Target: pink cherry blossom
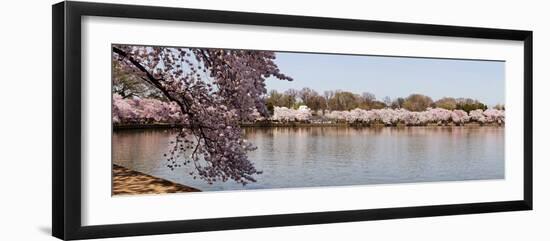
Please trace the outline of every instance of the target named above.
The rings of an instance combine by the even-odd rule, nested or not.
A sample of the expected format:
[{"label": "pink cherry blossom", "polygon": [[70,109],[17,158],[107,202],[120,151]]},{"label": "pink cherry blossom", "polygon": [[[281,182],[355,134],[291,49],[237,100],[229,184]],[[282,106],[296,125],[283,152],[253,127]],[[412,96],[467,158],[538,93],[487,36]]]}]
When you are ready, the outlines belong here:
[{"label": "pink cherry blossom", "polygon": [[365,110],[358,108],[350,111],[332,111],[327,113],[324,117],[335,121],[351,123],[367,123],[365,124],[381,123],[387,125],[395,125],[399,123],[413,126],[417,125],[436,124],[446,124],[453,123],[459,125],[470,122],[487,123],[494,123],[503,124],[505,119],[504,110],[488,109],[484,111],[480,109],[471,111],[470,114],[462,110],[450,110],[439,108],[428,108],[427,110],[419,112],[409,111],[405,109],[393,109],[387,108],[383,109]]},{"label": "pink cherry blossom", "polygon": [[[252,121],[257,118],[256,112],[267,117],[267,110],[263,98],[266,94],[265,80],[271,76],[284,80],[293,80],[282,74],[274,62],[275,52],[240,50],[192,48],[154,47],[123,45],[113,45],[113,61],[118,61],[123,69],[155,87],[171,102],[178,106],[182,117],[179,122],[185,127],[181,129],[167,158],[167,166],[173,169],[181,165],[193,165],[196,170],[195,175],[210,183],[232,179],[243,184],[255,181],[253,175],[260,173],[248,159],[247,152],[256,149],[253,145],[243,139],[243,133],[239,125],[242,121]],[[148,100],[133,100],[137,102],[125,101],[113,105],[114,113],[113,120],[118,121],[127,120],[138,121],[142,118],[155,121],[162,120],[165,115],[172,116],[171,110],[158,108],[158,103]]]},{"label": "pink cherry blossom", "polygon": [[285,107],[280,107],[276,106],[275,108],[274,106],[274,113],[272,117],[271,116],[271,120],[283,122],[287,122],[298,121],[305,122],[309,121],[312,115],[312,111],[307,107],[305,106],[301,106],[297,110]]}]

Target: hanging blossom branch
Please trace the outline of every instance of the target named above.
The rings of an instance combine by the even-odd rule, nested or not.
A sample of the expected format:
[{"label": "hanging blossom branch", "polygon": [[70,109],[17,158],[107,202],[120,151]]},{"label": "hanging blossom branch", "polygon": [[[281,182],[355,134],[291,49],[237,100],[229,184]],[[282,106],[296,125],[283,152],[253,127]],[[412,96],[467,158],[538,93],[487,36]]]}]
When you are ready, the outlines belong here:
[{"label": "hanging blossom branch", "polygon": [[266,93],[265,80],[271,76],[284,80],[293,80],[281,73],[274,62],[275,56],[273,52],[266,51],[184,48],[173,48],[114,45],[113,50],[113,61],[120,61],[122,67],[156,87],[169,100],[177,104],[182,112],[181,124],[185,127],[181,129],[176,138],[173,149],[166,156],[171,170],[182,165],[177,162],[183,157],[183,165],[193,164],[197,172],[188,173],[210,183],[232,179],[244,185],[249,182],[254,182],[253,174],[261,174],[248,159],[247,152],[256,149],[253,145],[243,138],[243,133],[239,125],[241,121],[252,120],[257,117],[257,113],[267,116],[264,98]]}]

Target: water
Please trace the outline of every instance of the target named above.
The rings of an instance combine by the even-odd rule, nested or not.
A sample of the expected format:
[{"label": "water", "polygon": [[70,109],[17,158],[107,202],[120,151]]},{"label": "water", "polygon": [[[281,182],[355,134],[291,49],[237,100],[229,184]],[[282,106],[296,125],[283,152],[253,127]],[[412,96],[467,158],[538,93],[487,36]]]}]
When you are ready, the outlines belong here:
[{"label": "water", "polygon": [[276,128],[245,128],[245,137],[259,148],[249,154],[249,159],[264,173],[256,176],[257,182],[243,186],[232,181],[210,185],[203,181],[189,176],[190,167],[182,167],[172,171],[167,167],[163,155],[170,147],[169,143],[175,134],[174,130],[127,130],[115,132],[113,136],[113,162],[128,168],[206,191],[221,190],[330,186],[401,183],[440,181],[456,181],[504,178],[504,127],[393,127],[371,128],[327,127],[315,127],[293,128],[278,127]]}]

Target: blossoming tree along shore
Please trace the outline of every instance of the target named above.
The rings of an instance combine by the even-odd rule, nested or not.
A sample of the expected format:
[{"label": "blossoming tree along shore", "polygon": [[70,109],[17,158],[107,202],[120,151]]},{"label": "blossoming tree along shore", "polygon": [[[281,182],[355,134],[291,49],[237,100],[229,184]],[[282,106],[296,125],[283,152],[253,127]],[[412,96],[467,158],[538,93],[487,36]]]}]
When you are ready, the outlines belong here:
[{"label": "blossoming tree along shore", "polygon": [[272,117],[269,119],[273,120],[285,122],[300,121],[307,121],[311,119],[312,113],[310,109],[306,106],[301,106],[296,110],[285,107],[276,107],[278,106],[274,107],[274,113]]},{"label": "blossoming tree along shore", "polygon": [[410,126],[420,126],[430,124],[451,124],[460,125],[468,123],[493,124],[499,124],[501,125],[505,123],[505,110],[489,109],[484,111],[480,109],[476,110],[472,110],[469,114],[462,110],[449,110],[441,108],[429,108],[424,111],[409,111],[405,109],[392,109],[386,108],[384,109],[378,109],[370,110],[356,109],[349,111],[333,111],[326,114],[328,119],[350,123],[356,123],[373,124],[378,123],[386,125],[393,125],[402,124]]},{"label": "blossoming tree along shore", "polygon": [[[497,109],[478,110],[472,110],[469,114],[465,111],[461,110],[449,110],[441,108],[429,108],[425,111],[411,111],[404,109],[389,109],[391,108],[367,110],[357,108],[350,111],[331,111],[323,115],[321,111],[317,111],[316,115],[333,122],[344,122],[352,124],[376,124],[393,125],[402,124],[410,126],[418,126],[430,124],[449,124],[462,125],[468,123],[493,124],[505,124],[505,111]],[[175,124],[182,123],[182,117],[178,107],[174,102],[169,103],[155,99],[141,98],[129,98],[123,99],[119,94],[113,94],[113,123],[118,124],[145,124],[152,123]],[[270,117],[263,116],[255,109],[251,115],[254,121],[299,122],[308,122],[312,121],[315,112],[306,106],[301,106],[297,109],[274,106],[274,114]]]},{"label": "blossoming tree along shore", "polygon": [[142,98],[136,97],[124,99],[120,94],[113,94],[112,120],[114,124],[147,124],[152,123],[175,124],[182,123],[182,114],[178,106],[173,102],[166,102],[152,98]]},{"label": "blossoming tree along shore", "polygon": [[[284,80],[293,80],[281,73],[274,62],[275,54],[269,51],[257,51],[214,49],[158,47],[113,45],[113,61],[119,61],[121,68],[129,72],[158,89],[168,100],[178,106],[181,113],[178,117],[183,127],[174,142],[174,147],[167,155],[168,167],[173,168],[180,166],[178,160],[183,158],[183,165],[193,164],[196,171],[189,173],[210,183],[220,180],[225,181],[231,179],[243,184],[256,181],[252,175],[260,173],[248,159],[247,152],[256,148],[244,139],[239,123],[252,120],[257,117],[257,112],[264,116],[268,115],[262,96],[266,94],[265,79],[271,76]],[[156,110],[146,110],[155,113]]]}]

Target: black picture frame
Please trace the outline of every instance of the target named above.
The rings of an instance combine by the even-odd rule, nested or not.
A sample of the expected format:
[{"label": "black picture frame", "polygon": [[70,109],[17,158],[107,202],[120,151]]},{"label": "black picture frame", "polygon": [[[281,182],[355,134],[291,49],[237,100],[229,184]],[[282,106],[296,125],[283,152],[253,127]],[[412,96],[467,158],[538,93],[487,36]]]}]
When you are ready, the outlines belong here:
[{"label": "black picture frame", "polygon": [[[253,13],[143,6],[80,2],[61,2],[52,6],[53,41],[52,48],[53,78],[52,163],[53,184],[52,207],[52,235],[61,239],[81,239],[206,231],[330,223],[450,215],[527,210],[533,210],[532,171],[532,99],[533,31],[498,29],[360,20]],[[155,222],[141,222],[137,219],[135,223],[92,226],[82,226],[81,221],[81,87],[81,20],[82,16],[95,16],[184,21],[306,28],[317,29],[358,31],[435,36],[466,37],[471,38],[523,41],[524,45],[524,178],[524,194],[522,200],[444,205],[357,210],[237,217]]]}]

